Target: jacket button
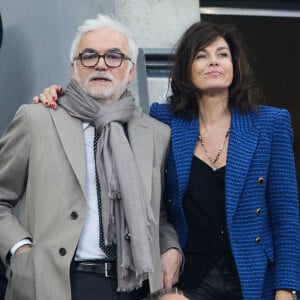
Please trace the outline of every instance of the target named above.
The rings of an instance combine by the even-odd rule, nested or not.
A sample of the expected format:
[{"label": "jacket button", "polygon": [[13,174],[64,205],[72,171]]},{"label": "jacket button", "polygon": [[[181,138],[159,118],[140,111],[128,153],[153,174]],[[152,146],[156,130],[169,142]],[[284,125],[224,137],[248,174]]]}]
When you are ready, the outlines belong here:
[{"label": "jacket button", "polygon": [[65,256],[67,252],[68,251],[64,248],[60,248],[59,250],[59,254],[62,256]]},{"label": "jacket button", "polygon": [[263,184],[264,182],[264,178],[260,177],[258,179],[258,184]]},{"label": "jacket button", "polygon": [[71,211],[70,217],[72,220],[76,220],[78,217],[78,213],[74,211],[72,213]]},{"label": "jacket button", "polygon": [[261,208],[257,208],[256,210],[256,214],[258,217],[261,213]]},{"label": "jacket button", "polygon": [[256,237],[255,242],[257,244],[261,241],[261,237]]},{"label": "jacket button", "polygon": [[125,235],[125,240],[129,241],[131,237],[131,235],[132,234],[128,233],[126,234]]}]

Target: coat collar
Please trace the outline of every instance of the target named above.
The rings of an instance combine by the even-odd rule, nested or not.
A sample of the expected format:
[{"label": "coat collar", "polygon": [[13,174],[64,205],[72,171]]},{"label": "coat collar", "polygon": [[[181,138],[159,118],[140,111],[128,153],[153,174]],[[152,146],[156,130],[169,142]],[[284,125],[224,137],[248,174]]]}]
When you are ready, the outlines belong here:
[{"label": "coat collar", "polygon": [[54,111],[50,110],[51,115],[55,125],[61,142],[67,157],[79,183],[83,194],[86,198],[86,170],[84,140],[82,122],[77,119],[72,117],[63,109],[58,108],[58,109]]},{"label": "coat collar", "polygon": [[187,187],[192,159],[196,142],[197,142],[198,132],[199,126],[198,119],[187,120],[183,119],[175,118],[171,120],[171,126],[172,130],[171,135],[172,135],[171,142],[172,150],[174,155],[175,167],[177,173],[179,193],[180,198],[183,197]]},{"label": "coat collar", "polygon": [[[255,113],[241,114],[233,107],[232,115],[226,166],[226,206],[227,222],[230,224],[243,188],[246,177],[247,177],[252,157],[256,147],[258,139],[258,131],[254,124],[254,119]],[[175,118],[171,121],[172,133],[172,148],[175,163],[178,182],[179,197],[182,199],[185,193],[188,183],[192,159],[196,142],[197,142],[198,132],[199,126],[198,119],[186,120]]]},{"label": "coat collar", "polygon": [[232,109],[232,116],[231,125],[228,148],[226,167],[226,183],[225,187],[226,193],[226,207],[227,223],[229,227],[232,222],[232,217],[234,213],[241,195],[248,173],[252,158],[257,145],[259,133],[256,127],[253,119],[256,114],[252,112],[244,114],[239,113],[236,109]]},{"label": "coat collar", "polygon": [[[76,118],[70,117],[68,113],[63,109],[58,109],[55,111],[51,111],[51,115],[55,125],[64,150],[83,192],[83,193],[86,198],[86,184],[85,180],[86,176],[86,166],[84,140],[82,122]],[[142,112],[138,107],[128,125],[128,134],[133,153],[144,185],[147,193],[148,199],[151,197],[152,173],[153,151],[153,131],[149,129],[149,120],[143,116]]]},{"label": "coat collar", "polygon": [[147,198],[151,200],[152,182],[153,154],[153,133],[149,118],[145,116],[140,108],[136,108],[134,115],[128,123],[128,135],[130,143],[134,156],[138,169],[140,175],[147,194]]}]

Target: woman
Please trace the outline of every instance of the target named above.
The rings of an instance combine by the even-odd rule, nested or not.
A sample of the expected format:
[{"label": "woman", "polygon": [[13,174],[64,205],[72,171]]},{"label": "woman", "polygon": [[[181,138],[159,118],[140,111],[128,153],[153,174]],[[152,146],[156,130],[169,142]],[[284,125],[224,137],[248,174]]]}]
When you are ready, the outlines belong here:
[{"label": "woman", "polygon": [[[259,90],[254,83],[250,64],[247,57],[247,50],[238,33],[234,28],[201,22],[197,22],[187,29],[179,41],[171,74],[171,84],[172,94],[166,104],[153,103],[149,114],[170,126],[172,131],[172,141],[167,171],[169,217],[177,232],[185,255],[185,266],[178,285],[194,300],[210,299],[281,300],[297,299],[296,291],[300,291],[300,237],[298,200],[293,151],[292,152],[293,136],[289,112],[284,109],[255,105],[256,101],[260,100]],[[45,91],[41,98],[50,105],[50,96],[56,97],[52,88]]]},{"label": "woman", "polygon": [[170,220],[178,233],[185,256],[185,268],[180,280],[180,287],[189,293],[192,300],[209,299],[295,299],[295,290],[300,290],[300,239],[297,190],[292,145],[293,141],[290,116],[286,110],[263,106],[255,106],[255,102],[259,96],[259,91],[253,82],[251,67],[248,61],[246,48],[236,30],[231,27],[199,22],[192,25],[184,34],[179,42],[171,75],[172,94],[168,100],[168,104],[152,104],[150,115],[169,125],[172,130],[172,143],[168,167],[168,187]]}]

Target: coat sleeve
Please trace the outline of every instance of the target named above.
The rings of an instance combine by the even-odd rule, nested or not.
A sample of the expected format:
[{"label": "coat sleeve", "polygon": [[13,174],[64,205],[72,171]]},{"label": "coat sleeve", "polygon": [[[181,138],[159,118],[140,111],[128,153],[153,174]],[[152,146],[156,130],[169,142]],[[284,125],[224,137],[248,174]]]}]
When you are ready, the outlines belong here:
[{"label": "coat sleeve", "polygon": [[275,252],[275,289],[294,289],[300,291],[300,236],[298,196],[293,149],[293,133],[291,127],[291,122],[289,113],[285,110],[281,110],[275,121],[273,129],[273,133],[269,174],[268,193],[268,205],[273,229]]},{"label": "coat sleeve", "polygon": [[30,234],[19,222],[13,211],[18,202],[25,193],[25,189],[27,176],[30,146],[30,124],[27,111],[26,106],[21,106],[17,112],[14,119],[4,133],[0,140],[0,252],[3,262],[6,262],[7,255],[11,247],[17,242],[25,238],[31,238]]}]

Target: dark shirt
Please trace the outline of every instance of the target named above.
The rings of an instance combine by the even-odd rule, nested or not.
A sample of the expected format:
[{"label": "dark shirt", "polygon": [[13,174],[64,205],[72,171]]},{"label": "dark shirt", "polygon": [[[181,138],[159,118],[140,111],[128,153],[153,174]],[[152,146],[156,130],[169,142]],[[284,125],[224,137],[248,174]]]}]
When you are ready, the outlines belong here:
[{"label": "dark shirt", "polygon": [[225,258],[229,264],[233,264],[233,260],[228,240],[226,225],[225,202],[225,166],[214,171],[205,163],[194,155],[192,162],[188,187],[183,202],[184,210],[187,218],[188,226],[188,236],[186,245],[184,249],[185,261],[184,271],[180,280],[182,288],[194,288],[198,286],[201,280],[216,263],[220,258]]}]

